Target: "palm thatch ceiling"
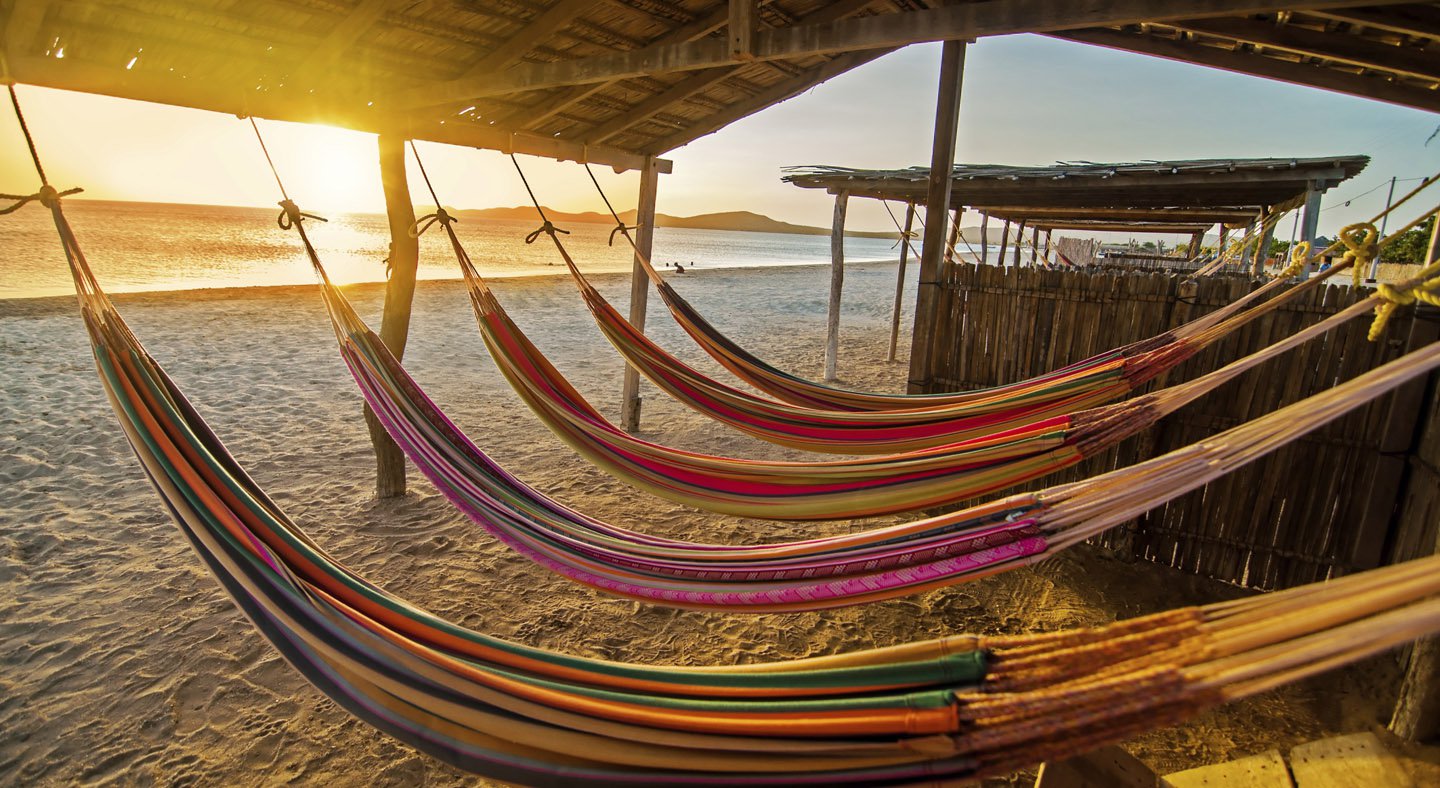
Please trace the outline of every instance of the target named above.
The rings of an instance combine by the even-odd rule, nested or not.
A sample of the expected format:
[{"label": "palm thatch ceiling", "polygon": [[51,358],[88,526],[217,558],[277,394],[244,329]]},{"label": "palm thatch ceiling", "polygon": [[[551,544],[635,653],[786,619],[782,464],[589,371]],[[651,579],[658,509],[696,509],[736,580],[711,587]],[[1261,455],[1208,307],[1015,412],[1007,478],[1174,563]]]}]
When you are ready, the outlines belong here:
[{"label": "palm thatch ceiling", "polygon": [[604,0],[0,0],[7,77],[17,82],[274,119],[312,122],[423,139],[632,168],[910,43],[1029,32],[1193,62],[1440,112],[1440,4],[1310,0],[1301,4],[1244,0],[1114,0],[1092,3],[1015,0],[928,2],[917,0]]}]

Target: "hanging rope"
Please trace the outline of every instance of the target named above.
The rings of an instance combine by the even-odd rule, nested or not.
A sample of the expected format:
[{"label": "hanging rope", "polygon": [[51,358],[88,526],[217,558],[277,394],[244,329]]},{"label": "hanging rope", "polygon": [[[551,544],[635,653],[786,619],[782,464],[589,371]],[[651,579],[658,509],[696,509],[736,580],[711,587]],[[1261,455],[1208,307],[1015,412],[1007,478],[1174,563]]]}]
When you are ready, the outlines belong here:
[{"label": "hanging rope", "polygon": [[628,227],[619,216],[608,199],[607,195],[598,182],[589,164],[585,162],[584,167],[591,180],[616,223],[616,227],[611,230],[607,245],[613,246],[616,234],[622,234],[632,247],[636,247],[636,242],[630,234],[631,230],[638,230],[641,226],[638,222],[637,214],[637,224]]},{"label": "hanging rope", "polygon": [[411,224],[408,233],[412,238],[417,238],[437,222],[448,228],[451,223],[460,221],[451,215],[442,207],[437,194],[429,178],[413,139],[408,141],[413,155],[416,161],[424,182],[436,206],[436,211],[421,217]]},{"label": "hanging rope", "polygon": [[569,234],[568,231],[558,228],[550,221],[543,208],[538,201],[515,155],[511,152],[510,157],[534,206],[542,219],[542,226],[528,234],[524,239],[526,244],[533,244],[541,234],[547,234],[559,245],[557,234]]},{"label": "hanging rope", "polygon": [[20,104],[13,84],[7,84],[12,105],[19,125],[32,158],[32,162],[42,183],[41,189],[31,194],[0,194],[0,199],[15,201],[11,204],[0,210],[0,215],[6,215],[14,212],[28,203],[37,201],[51,208],[59,198],[82,192],[82,188],[73,188],[60,192],[50,185]]}]

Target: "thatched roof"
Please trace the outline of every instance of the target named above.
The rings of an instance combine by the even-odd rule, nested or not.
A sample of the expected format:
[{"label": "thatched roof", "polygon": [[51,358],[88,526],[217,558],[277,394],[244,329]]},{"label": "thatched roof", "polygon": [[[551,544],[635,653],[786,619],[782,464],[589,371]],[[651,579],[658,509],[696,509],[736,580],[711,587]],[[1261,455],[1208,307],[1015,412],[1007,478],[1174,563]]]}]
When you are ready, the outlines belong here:
[{"label": "thatched roof", "polygon": [[316,122],[446,142],[633,167],[646,155],[660,155],[909,43],[1030,32],[1146,52],[1440,111],[1440,64],[1431,52],[1440,30],[1440,11],[1434,3],[1355,8],[1354,0],[1309,0],[1306,11],[1286,11],[1284,3],[1231,0],[1115,0],[1105,3],[1059,3],[1048,0],[974,0],[942,4],[917,0],[775,0],[767,2],[692,0],[130,0],[0,0],[3,44],[11,78],[19,82],[276,119]]},{"label": "thatched roof", "polygon": [[[1364,170],[1370,159],[1365,155],[1318,158],[1271,158],[1156,161],[1125,163],[1062,162],[1051,166],[1026,166],[955,164],[952,173],[952,208],[971,208],[1002,218],[1058,229],[1143,229],[1146,224],[1155,225],[1157,232],[1191,232],[1194,226],[1247,223],[1263,212],[1298,206],[1310,188],[1328,189]],[[926,202],[930,168],[914,167],[897,170],[863,170],[832,166],[790,167],[782,179],[800,187],[922,204]]]}]

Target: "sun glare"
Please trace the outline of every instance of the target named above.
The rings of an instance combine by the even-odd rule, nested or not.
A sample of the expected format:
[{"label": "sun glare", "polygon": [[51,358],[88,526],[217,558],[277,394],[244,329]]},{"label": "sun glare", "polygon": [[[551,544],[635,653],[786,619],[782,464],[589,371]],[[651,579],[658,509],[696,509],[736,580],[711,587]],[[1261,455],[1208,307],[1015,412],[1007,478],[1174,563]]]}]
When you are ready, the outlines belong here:
[{"label": "sun glare", "polygon": [[304,206],[319,211],[354,212],[383,210],[383,199],[373,137],[337,129],[309,129],[302,135],[276,142],[283,147],[287,172],[282,173],[293,197]]}]

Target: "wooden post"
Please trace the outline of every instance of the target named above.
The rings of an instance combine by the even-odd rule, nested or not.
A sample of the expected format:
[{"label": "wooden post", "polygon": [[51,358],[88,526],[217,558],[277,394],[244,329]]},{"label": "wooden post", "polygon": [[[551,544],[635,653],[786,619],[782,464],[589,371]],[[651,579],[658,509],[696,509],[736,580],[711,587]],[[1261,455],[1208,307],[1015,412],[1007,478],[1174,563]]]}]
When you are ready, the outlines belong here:
[{"label": "wooden post", "polygon": [[1026,227],[1026,220],[1022,220],[1017,223],[1014,250],[1012,260],[1012,265],[1017,268],[1020,266],[1023,239],[1023,235]]},{"label": "wooden post", "polygon": [[838,379],[838,336],[840,320],[840,306],[844,272],[844,225],[849,193],[842,191],[836,194],[832,226],[831,245],[832,267],[827,326],[827,336],[825,352],[825,381],[834,381]]},{"label": "wooden post", "polygon": [[914,201],[907,203],[906,216],[901,238],[901,252],[898,268],[895,298],[892,314],[892,326],[887,361],[891,363],[896,362],[896,357],[903,302],[903,295],[906,269],[910,245],[909,241],[913,226],[916,211]]},{"label": "wooden post", "polygon": [[1037,257],[1039,253],[1039,241],[1040,227],[1035,227],[1032,231],[1030,265],[1033,269],[1036,265]]},{"label": "wooden post", "polygon": [[945,241],[943,216],[950,203],[955,147],[966,45],[964,41],[946,41],[942,50],[933,144],[926,202],[927,211],[913,334],[908,390],[913,394],[925,391],[931,379],[939,296],[939,276]]},{"label": "wooden post", "polygon": [[1052,259],[1052,242],[1053,230],[1047,229],[1045,232],[1045,236],[1044,257],[1048,264]]},{"label": "wooden post", "polygon": [[[629,322],[639,331],[644,331],[648,302],[649,280],[640,261],[642,256],[647,260],[652,259],[659,172],[655,157],[647,157],[642,168],[637,208],[636,255],[632,270],[632,283],[630,299]],[[639,392],[639,374],[635,368],[625,365],[622,383],[622,428],[631,433],[639,430],[641,403]]]},{"label": "wooden post", "polygon": [[1255,255],[1252,270],[1254,276],[1263,276],[1265,263],[1268,259],[1268,253],[1274,234],[1275,222],[1266,222],[1262,216],[1259,242],[1255,250]]},{"label": "wooden post", "polygon": [[1006,254],[1006,245],[1009,238],[1010,227],[1011,223],[1009,219],[1005,219],[1002,228],[1002,235],[998,249],[997,263],[1000,267],[1004,267]]},{"label": "wooden post", "polygon": [[[389,272],[381,327],[379,335],[383,343],[397,359],[402,358],[406,346],[418,265],[419,241],[409,233],[416,220],[406,174],[405,139],[396,135],[381,134],[378,138],[379,165],[391,238],[388,261]],[[375,451],[377,465],[376,494],[381,499],[403,496],[406,491],[405,456],[367,404],[364,414]]]},{"label": "wooden post", "polygon": [[1217,250],[1217,257],[1223,257],[1227,249],[1230,227],[1222,222],[1220,225],[1220,232]]},{"label": "wooden post", "polygon": [[[1317,234],[1321,208],[1321,200],[1322,190],[1317,183],[1312,181],[1308,189],[1302,218],[1301,235],[1301,240],[1311,244],[1312,253],[1319,250],[1314,249],[1314,242]],[[1314,268],[1314,262],[1306,264],[1304,271],[1299,275],[1299,279],[1308,279]]]},{"label": "wooden post", "polygon": [[988,232],[989,214],[982,212],[981,217],[980,264],[988,264]]},{"label": "wooden post", "polygon": [[959,226],[960,212],[957,208],[947,213],[950,221],[950,230],[944,256],[944,263],[948,265],[953,262],[958,253],[956,249],[959,240],[960,224]]},{"label": "wooden post", "polygon": [[1199,257],[1203,244],[1204,230],[1192,234],[1188,254],[1189,259],[1193,260]]}]

